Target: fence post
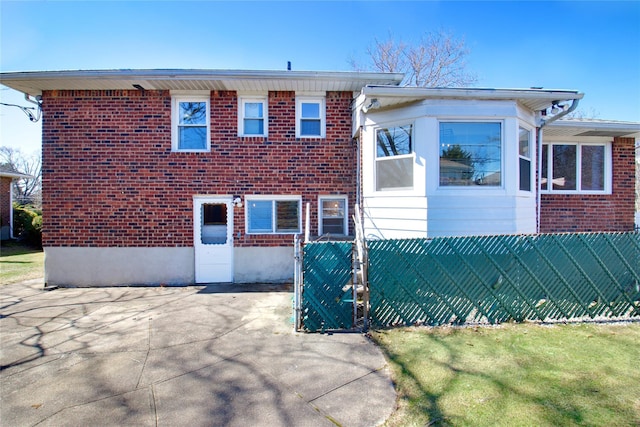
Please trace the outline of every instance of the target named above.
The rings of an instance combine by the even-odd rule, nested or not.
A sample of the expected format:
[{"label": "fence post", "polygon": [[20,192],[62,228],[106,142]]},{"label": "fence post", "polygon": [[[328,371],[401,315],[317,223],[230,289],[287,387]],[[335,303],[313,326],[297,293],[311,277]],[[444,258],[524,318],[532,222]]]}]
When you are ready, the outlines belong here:
[{"label": "fence post", "polygon": [[302,276],[302,256],[300,248],[300,239],[298,235],[294,235],[294,306],[294,332],[299,331],[301,326],[301,298]]}]

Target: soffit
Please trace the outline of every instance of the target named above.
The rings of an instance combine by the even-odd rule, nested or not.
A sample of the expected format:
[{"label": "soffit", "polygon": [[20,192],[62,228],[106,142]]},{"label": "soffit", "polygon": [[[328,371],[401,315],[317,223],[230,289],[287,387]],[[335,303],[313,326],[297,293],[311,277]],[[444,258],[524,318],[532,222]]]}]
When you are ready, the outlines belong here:
[{"label": "soffit", "polygon": [[360,91],[362,87],[368,84],[383,84],[388,85],[399,84],[402,79],[402,74],[396,73],[326,72],[296,71],[258,71],[224,70],[96,70],[92,71],[65,71],[4,73],[0,74],[0,83],[13,89],[36,96],[47,90],[104,90],[133,89],[136,84],[147,90],[229,90],[244,92],[290,91],[307,92],[344,91]]},{"label": "soffit", "polygon": [[586,137],[590,136],[599,137],[631,137],[640,138],[640,123],[634,122],[611,121],[592,119],[562,119],[547,125],[544,129],[545,140],[551,137]]},{"label": "soffit", "polygon": [[377,99],[380,108],[395,107],[404,104],[430,99],[490,100],[515,100],[525,107],[533,111],[539,111],[549,108],[554,101],[566,101],[583,98],[583,94],[573,90],[515,89],[471,88],[417,88],[413,87],[377,86],[370,85],[364,88],[362,92],[369,100]]}]

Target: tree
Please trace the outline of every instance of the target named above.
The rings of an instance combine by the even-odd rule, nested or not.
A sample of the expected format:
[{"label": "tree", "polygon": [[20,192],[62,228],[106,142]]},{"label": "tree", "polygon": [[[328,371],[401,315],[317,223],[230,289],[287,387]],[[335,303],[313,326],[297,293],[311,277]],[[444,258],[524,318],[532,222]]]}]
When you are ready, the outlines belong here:
[{"label": "tree", "polygon": [[30,204],[36,206],[40,206],[41,202],[41,155],[37,152],[29,156],[23,154],[19,149],[15,149],[11,147],[3,146],[0,149],[0,165],[7,169],[32,176],[34,178],[21,178],[13,181],[14,200],[22,204]]},{"label": "tree", "polygon": [[468,86],[476,82],[477,78],[466,70],[466,57],[469,53],[462,39],[457,39],[447,32],[441,31],[424,33],[417,43],[408,44],[400,40],[395,40],[390,33],[386,41],[375,38],[373,44],[367,48],[368,63],[362,68],[353,57],[349,62],[354,70],[373,69],[382,72],[400,72],[405,73],[404,85],[424,87],[459,87]]}]

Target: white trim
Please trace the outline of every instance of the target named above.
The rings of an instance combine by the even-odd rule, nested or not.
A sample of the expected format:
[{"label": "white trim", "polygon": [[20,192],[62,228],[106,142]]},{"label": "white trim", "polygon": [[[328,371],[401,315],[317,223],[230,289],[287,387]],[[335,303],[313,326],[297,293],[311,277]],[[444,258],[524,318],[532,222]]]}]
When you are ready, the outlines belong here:
[{"label": "white trim", "polygon": [[[298,195],[245,195],[245,233],[252,235],[276,235],[299,234],[302,229],[302,197]],[[249,222],[249,210],[251,201],[272,201],[272,218],[271,231],[250,231]],[[277,214],[275,206],[275,201],[294,201],[298,202],[298,227],[296,231],[278,232],[277,229]]]},{"label": "white trim", "polygon": [[[238,98],[238,137],[264,137],[268,136],[268,95],[240,95]],[[244,105],[247,103],[263,103],[263,114],[262,118],[263,122],[263,133],[259,134],[246,134],[244,127],[244,112],[245,114]]]},{"label": "white trim", "polygon": [[[202,91],[196,92],[190,92],[174,94],[175,91],[171,91],[171,130],[172,152],[209,152],[211,147],[210,128],[211,105],[209,92],[205,92],[205,96]],[[182,102],[206,102],[206,137],[206,148],[202,149],[180,149],[178,136],[179,134],[179,104]]]},{"label": "white trim", "polygon": [[[613,186],[612,169],[613,158],[612,157],[612,147],[613,143],[609,140],[608,142],[583,142],[575,141],[543,141],[542,145],[547,147],[547,189],[540,189],[542,194],[593,195],[611,195]],[[553,175],[553,170],[552,161],[548,161],[552,158],[551,149],[552,145],[572,145],[576,146],[576,190],[553,190],[551,182]],[[581,190],[582,182],[582,146],[604,146],[604,190]]]},{"label": "white trim", "polygon": [[[372,127],[373,141],[373,167],[372,171],[373,179],[373,187],[374,193],[390,195],[389,193],[396,195],[401,191],[401,194],[408,193],[412,193],[416,187],[415,179],[416,167],[416,156],[415,151],[416,137],[416,120],[395,120],[384,123],[377,123]],[[412,157],[412,183],[411,187],[398,187],[379,190],[377,179],[377,168],[378,162],[407,159]],[[403,127],[406,126],[411,126],[411,144],[409,153],[392,156],[378,157],[377,152],[378,148],[377,139],[379,129],[387,129],[397,127]]]},{"label": "white trim", "polygon": [[[518,121],[517,126],[518,131],[517,144],[517,157],[518,161],[517,174],[516,176],[518,181],[517,183],[516,190],[519,195],[531,195],[535,190],[535,175],[536,145],[534,139],[534,129],[528,125],[524,124],[520,121]],[[520,190],[520,159],[522,158],[530,161],[530,190]],[[529,157],[527,157],[520,155],[519,145],[520,129],[523,129],[529,132]]]},{"label": "white trim", "polygon": [[[326,138],[326,98],[323,96],[300,96],[296,95],[296,124],[295,128],[296,134],[296,138]],[[319,104],[320,124],[320,135],[301,135],[302,103],[315,103]]]},{"label": "white trim", "polygon": [[349,216],[348,211],[348,197],[345,195],[319,195],[318,198],[318,235],[324,235],[323,224],[323,209],[322,202],[328,200],[340,200],[344,202],[344,213],[343,224],[344,234],[336,234],[336,236],[347,236],[349,231],[348,226],[348,220]]}]

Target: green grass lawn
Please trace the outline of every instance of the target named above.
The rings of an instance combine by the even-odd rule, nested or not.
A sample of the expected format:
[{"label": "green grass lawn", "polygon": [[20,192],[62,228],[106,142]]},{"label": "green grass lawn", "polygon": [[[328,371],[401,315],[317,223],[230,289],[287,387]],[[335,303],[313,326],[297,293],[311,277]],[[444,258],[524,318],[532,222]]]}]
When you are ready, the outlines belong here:
[{"label": "green grass lawn", "polygon": [[24,246],[11,242],[2,242],[0,249],[0,285],[12,283],[43,277],[44,273],[44,255],[42,249],[36,249]]},{"label": "green grass lawn", "polygon": [[510,324],[497,327],[475,328],[407,328],[372,332],[373,339],[382,347],[392,368],[399,397],[398,409],[388,422],[387,426],[640,426],[640,323],[624,324],[576,324],[547,326],[530,324]]}]

